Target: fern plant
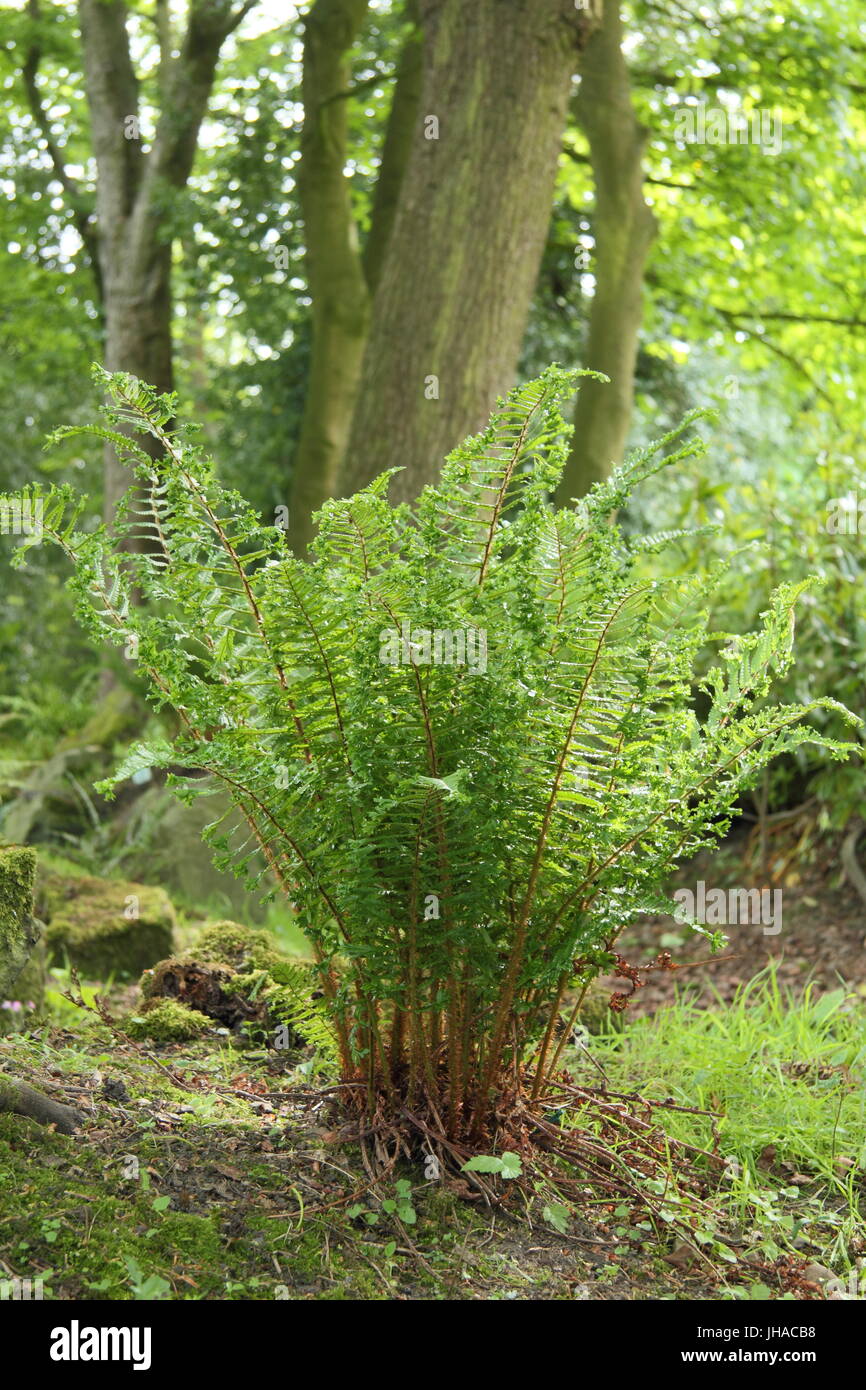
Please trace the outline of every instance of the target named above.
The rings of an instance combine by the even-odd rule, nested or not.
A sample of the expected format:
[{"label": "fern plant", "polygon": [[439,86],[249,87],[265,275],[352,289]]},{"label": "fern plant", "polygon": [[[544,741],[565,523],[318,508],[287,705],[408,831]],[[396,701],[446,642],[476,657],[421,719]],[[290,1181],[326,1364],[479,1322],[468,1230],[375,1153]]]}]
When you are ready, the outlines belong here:
[{"label": "fern plant", "polygon": [[[263,525],[239,495],[221,488],[189,425],[175,425],[176,403],[125,374],[105,375],[107,424],[93,432],[112,439],[138,475],[114,533],[84,522],[85,504],[64,487],[29,493],[43,505],[43,531],[69,555],[80,618],[96,642],[114,641],[135,658],[157,707],[174,712],[174,734],[133,750],[114,782],[145,766],[170,768],[172,784],[187,798],[225,789],[249,832],[236,840],[219,820],[207,832],[220,857],[256,884],[269,872],[294,905],[311,947],[338,1045],[344,1090],[361,1107],[454,1143],[490,1144],[517,1103],[543,1102],[560,1064],[562,1001],[610,963],[612,943],[638,912],[669,906],[659,887],[671,866],[724,832],[737,797],[775,755],[810,740],[838,759],[850,751],[806,723],[810,712],[833,701],[766,707],[770,676],[791,662],[794,605],[804,585],[780,587],[755,634],[722,644],[708,678],[696,689],[692,662],[707,640],[706,581],[637,582],[634,547],[674,544],[675,535],[629,543],[614,519],[636,485],[703,446],[676,431],[636,457],[571,510],[553,510],[548,500],[563,467],[566,433],[558,405],[574,376],[555,368],[512,393],[483,432],[452,453],[440,477],[411,507],[388,505],[388,474],[354,497],[325,504],[311,561],[294,558],[279,529]],[[134,441],[137,434],[154,437],[156,458]]]}]

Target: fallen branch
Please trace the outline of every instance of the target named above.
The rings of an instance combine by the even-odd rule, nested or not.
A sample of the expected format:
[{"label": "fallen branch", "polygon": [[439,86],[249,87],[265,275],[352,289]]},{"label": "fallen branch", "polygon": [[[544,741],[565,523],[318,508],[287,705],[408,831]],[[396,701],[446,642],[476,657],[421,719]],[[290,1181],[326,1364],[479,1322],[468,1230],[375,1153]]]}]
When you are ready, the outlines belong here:
[{"label": "fallen branch", "polygon": [[25,1083],[0,1077],[0,1112],[9,1112],[28,1117],[44,1125],[54,1125],[59,1133],[73,1134],[84,1119],[79,1112],[73,1108],[55,1101],[35,1090]]}]

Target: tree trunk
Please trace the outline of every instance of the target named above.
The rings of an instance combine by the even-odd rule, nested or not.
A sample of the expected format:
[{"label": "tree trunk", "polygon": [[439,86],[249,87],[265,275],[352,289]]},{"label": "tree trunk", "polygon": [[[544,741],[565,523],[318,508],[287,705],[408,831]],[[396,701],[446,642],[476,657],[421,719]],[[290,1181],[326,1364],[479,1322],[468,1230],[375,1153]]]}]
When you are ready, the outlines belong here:
[{"label": "tree trunk", "polygon": [[[152,244],[144,267],[139,266],[122,242],[109,250],[103,260],[103,274],[109,290],[106,299],[105,365],[107,370],[128,372],[162,392],[171,392],[174,387],[171,294],[171,244]],[[129,469],[120,464],[113,446],[106,446],[104,479],[104,517],[109,524],[114,516],[117,503],[131,483]],[[137,441],[149,452],[155,452],[157,442],[149,438]]]},{"label": "tree trunk", "polygon": [[311,515],[334,491],[357,390],[368,323],[369,297],[351,205],[351,191],[344,172],[347,159],[346,93],[350,75],[347,54],[365,17],[369,0],[317,0],[306,17],[303,68],[304,124],[298,190],[305,231],[307,278],[312,301],[312,353],[300,436],[295,457],[289,521],[289,542],[302,555],[312,534]]},{"label": "tree trunk", "polygon": [[[161,57],[159,75],[161,107],[152,149],[145,155],[139,125],[138,83],[130,53],[126,5],[120,0],[79,0],[85,79],[97,173],[98,252],[105,311],[105,362],[108,370],[129,372],[163,392],[172,390],[171,241],[164,209],[166,189],[183,190],[192,170],[200,128],[210,98],[222,44],[253,6],[252,0],[233,9],[230,0],[190,0],[185,34],[175,57],[168,6],[160,3],[157,14]],[[113,519],[117,502],[131,479],[110,444],[105,453],[104,511],[107,522]],[[129,548],[147,548],[146,535]]]},{"label": "tree trunk", "polygon": [[643,278],[647,256],[656,232],[656,220],[644,199],[642,158],[648,132],[638,122],[631,103],[629,73],[622,52],[622,26],[618,0],[605,0],[603,21],[588,42],[576,106],[577,117],[589,141],[596,193],[593,227],[595,242],[595,285],[584,366],[610,376],[610,384],[591,379],[582,381],[576,403],[574,441],[558,494],[561,505],[584,494],[621,460],[629,431],[634,397],[634,375],[642,313]]},{"label": "tree trunk", "polygon": [[362,254],[352,211],[350,190],[344,173],[348,155],[344,97],[350,85],[347,52],[368,5],[357,0],[318,0],[307,21],[304,58],[305,125],[298,185],[305,226],[308,280],[313,302],[313,346],[301,433],[294,461],[289,536],[294,551],[303,555],[313,535],[312,514],[335,492],[357,398],[370,316],[370,299],[381,277],[414,134],[421,90],[422,52],[416,0],[406,0],[404,15],[412,27],[401,52],[374,194],[370,228]]},{"label": "tree trunk", "polygon": [[511,387],[550,218],[557,161],[573,75],[590,20],[571,0],[539,0],[506,4],[499,0],[418,0],[424,48],[421,98],[407,165],[375,297],[356,408],[338,482],[341,494],[351,493],[388,467],[403,467],[392,491],[399,499],[410,498],[437,475],[444,456],[467,434],[482,428],[498,395]]}]

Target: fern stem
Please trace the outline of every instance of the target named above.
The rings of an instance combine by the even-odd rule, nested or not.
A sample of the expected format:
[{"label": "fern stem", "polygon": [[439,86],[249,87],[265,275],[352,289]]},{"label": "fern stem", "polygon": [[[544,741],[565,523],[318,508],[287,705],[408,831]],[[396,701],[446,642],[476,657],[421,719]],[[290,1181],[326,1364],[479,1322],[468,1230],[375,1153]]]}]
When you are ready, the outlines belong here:
[{"label": "fern stem", "polygon": [[[591,982],[587,980],[584,984],[560,1039],[550,1064],[549,1074],[554,1074],[562,1052],[575,1025],[587,991]],[[541,1077],[541,1068],[539,1068],[539,1077]]]},{"label": "fern stem", "polygon": [[569,971],[564,971],[560,979],[555,999],[551,1007],[548,1022],[541,1046],[538,1052],[538,1061],[536,1067],[536,1076],[530,1098],[533,1102],[537,1099],[543,1074],[547,1053],[553,1033],[564,993],[567,986],[569,975]]}]

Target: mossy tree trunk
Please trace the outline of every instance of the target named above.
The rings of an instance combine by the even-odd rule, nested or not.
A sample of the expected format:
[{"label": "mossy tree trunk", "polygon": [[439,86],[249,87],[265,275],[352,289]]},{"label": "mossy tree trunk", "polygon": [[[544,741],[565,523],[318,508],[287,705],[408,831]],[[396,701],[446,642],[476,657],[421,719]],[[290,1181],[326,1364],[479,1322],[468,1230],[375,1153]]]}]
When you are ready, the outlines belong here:
[{"label": "mossy tree trunk", "polygon": [[647,257],[656,232],[656,219],[644,199],[642,158],[648,132],[638,121],[632,106],[629,73],[622,51],[623,30],[618,0],[605,0],[603,22],[589,40],[583,62],[581,83],[574,109],[588,139],[595,186],[593,229],[595,242],[594,289],[584,366],[610,376],[610,384],[590,379],[581,383],[575,410],[575,428],[570,456],[559,488],[558,501],[561,506],[584,494],[622,459],[633,409],[635,368],[642,315],[643,280]]},{"label": "mossy tree trunk", "polygon": [[300,438],[293,462],[293,486],[290,513],[290,541],[295,552],[303,554],[313,534],[312,515],[326,499],[336,494],[361,379],[362,363],[370,325],[371,302],[384,267],[415,130],[421,92],[422,50],[416,0],[407,0],[404,13],[409,29],[397,65],[393,96],[373,198],[369,231],[362,251],[353,213],[350,188],[345,173],[349,157],[346,100],[351,87],[349,50],[368,9],[369,0],[316,0],[306,19],[303,70],[304,126],[298,188],[305,228],[307,278],[312,300],[312,355]]},{"label": "mossy tree trunk", "polygon": [[350,73],[347,55],[367,12],[369,0],[315,0],[305,19],[303,69],[304,124],[297,187],[304,224],[307,279],[312,301],[312,353],[300,436],[295,456],[289,532],[292,548],[302,554],[312,533],[311,515],[334,490],[357,392],[369,313],[369,296],[351,204],[351,190],[344,172],[348,158],[347,101]]},{"label": "mossy tree trunk", "polygon": [[18,977],[24,969],[39,938],[39,929],[32,916],[36,858],[35,852],[31,848],[22,846],[0,847],[0,997],[8,997]]}]

